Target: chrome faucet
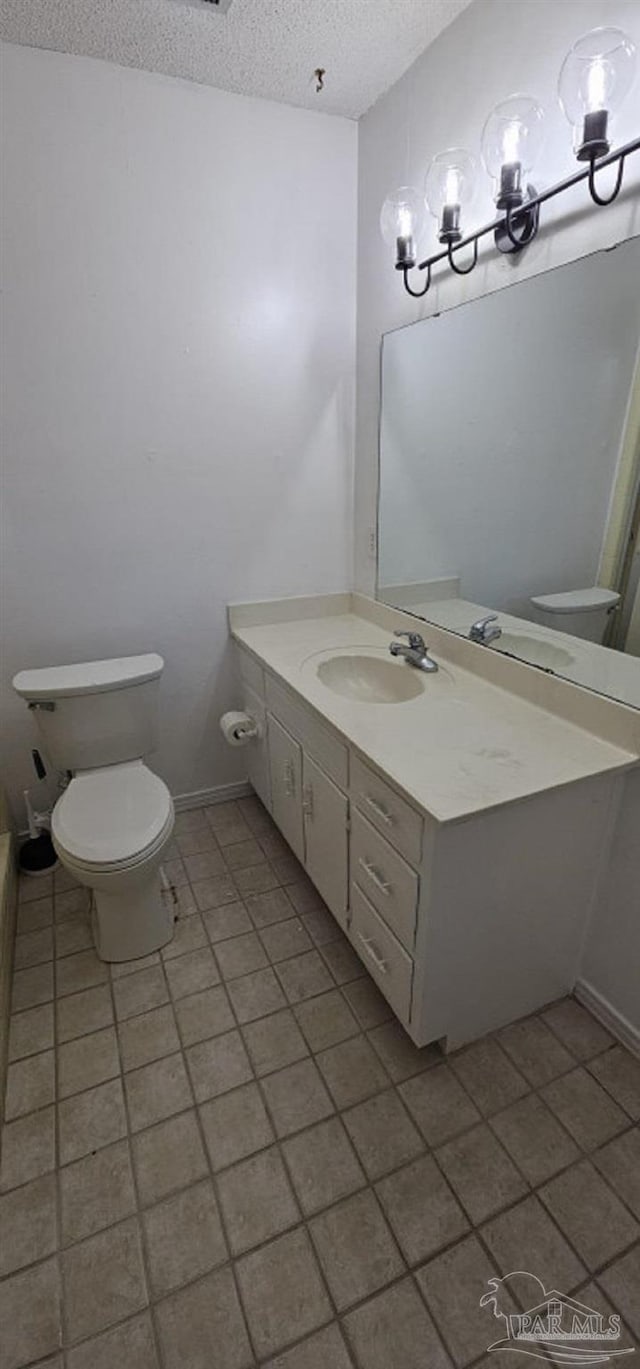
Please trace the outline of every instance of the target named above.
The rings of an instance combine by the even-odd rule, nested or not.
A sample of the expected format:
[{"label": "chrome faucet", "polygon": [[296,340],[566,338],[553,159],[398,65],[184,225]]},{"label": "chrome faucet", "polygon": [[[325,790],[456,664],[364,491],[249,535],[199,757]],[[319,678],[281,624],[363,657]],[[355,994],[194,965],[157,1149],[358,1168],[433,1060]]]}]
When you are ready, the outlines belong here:
[{"label": "chrome faucet", "polygon": [[408,647],[396,642],[392,642],[389,647],[390,654],[395,657],[402,657],[407,664],[429,673],[437,672],[439,668],[437,664],[428,654],[428,649],[421,634],[413,631],[404,631],[396,630],[394,634],[397,637],[406,637],[408,641]]},{"label": "chrome faucet", "polygon": [[475,642],[487,645],[498,638],[502,635],[502,629],[498,626],[489,626],[498,622],[498,616],[495,612],[487,615],[473,624],[468,634],[470,639]]}]

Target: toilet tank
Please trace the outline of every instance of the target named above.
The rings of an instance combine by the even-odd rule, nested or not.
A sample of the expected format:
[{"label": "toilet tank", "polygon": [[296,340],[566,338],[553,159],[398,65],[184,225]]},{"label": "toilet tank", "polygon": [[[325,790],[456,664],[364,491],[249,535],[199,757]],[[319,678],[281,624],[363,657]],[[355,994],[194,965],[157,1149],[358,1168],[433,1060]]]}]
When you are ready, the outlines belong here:
[{"label": "toilet tank", "polygon": [[56,769],[76,772],[143,758],[154,748],[156,740],[158,687],[164,664],[162,657],[155,653],[137,656],[105,660],[19,672],[13,679],[13,687],[29,704],[37,723],[46,756]]},{"label": "toilet tank", "polygon": [[620,593],[602,587],[590,587],[585,589],[531,597],[534,613],[534,621],[561,632],[602,644],[610,614],[616,610],[620,600]]}]

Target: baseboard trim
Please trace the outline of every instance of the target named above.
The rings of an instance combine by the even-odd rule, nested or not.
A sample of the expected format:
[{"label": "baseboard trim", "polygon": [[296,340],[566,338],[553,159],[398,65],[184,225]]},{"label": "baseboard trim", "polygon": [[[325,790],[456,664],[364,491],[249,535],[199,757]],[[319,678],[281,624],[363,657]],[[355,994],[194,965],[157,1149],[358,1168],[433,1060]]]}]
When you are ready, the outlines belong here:
[{"label": "baseboard trim", "polygon": [[254,792],[247,781],[239,781],[202,790],[173,796],[175,810],[179,812],[201,807],[230,801],[249,796]]},{"label": "baseboard trim", "polygon": [[587,980],[577,980],[574,990],[575,996],[593,1015],[606,1028],[626,1047],[640,1058],[640,1031],[601,994]]}]

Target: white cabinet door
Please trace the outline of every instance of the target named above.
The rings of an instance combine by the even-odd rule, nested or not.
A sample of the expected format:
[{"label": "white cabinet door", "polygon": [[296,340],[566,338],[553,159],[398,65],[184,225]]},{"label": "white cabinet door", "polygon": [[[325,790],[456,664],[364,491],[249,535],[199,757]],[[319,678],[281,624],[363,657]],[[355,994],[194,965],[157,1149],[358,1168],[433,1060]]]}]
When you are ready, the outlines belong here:
[{"label": "white cabinet door", "polygon": [[305,754],[303,765],[303,806],[307,872],[329,908],[341,925],[346,927],[348,900],[348,799],[325,774],[320,767]]},{"label": "white cabinet door", "polygon": [[302,806],[302,750],[300,745],[272,715],[268,713],[268,747],[271,777],[272,815],[282,834],[300,861],[304,863],[304,836]]},{"label": "white cabinet door", "polygon": [[241,690],[242,706],[256,721],[260,735],[247,744],[245,751],[249,780],[253,788],[269,811],[272,806],[268,748],[266,730],[266,710],[263,701],[246,681],[242,680]]}]

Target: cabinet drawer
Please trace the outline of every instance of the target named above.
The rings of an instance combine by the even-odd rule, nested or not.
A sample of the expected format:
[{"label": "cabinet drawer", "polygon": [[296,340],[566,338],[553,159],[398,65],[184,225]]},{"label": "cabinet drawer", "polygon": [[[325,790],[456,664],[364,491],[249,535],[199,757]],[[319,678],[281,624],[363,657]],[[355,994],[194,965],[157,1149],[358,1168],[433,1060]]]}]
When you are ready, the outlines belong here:
[{"label": "cabinet drawer", "polygon": [[306,752],[318,762],[329,777],[343,789],[348,789],[348,752],[346,746],[327,728],[319,721],[311,710],[297,701],[294,697],[267,674],[266,679],[267,703],[269,709],[302,744]]},{"label": "cabinet drawer", "polygon": [[357,887],[352,884],[351,895],[351,920],[349,934],[355,949],[394,1011],[403,1022],[408,1023],[410,1017],[413,962],[397,940],[382,921],[373,907]]},{"label": "cabinet drawer", "polygon": [[352,813],[351,854],[351,875],[407,950],[413,953],[418,897],[418,875],[382,836],[354,809]]},{"label": "cabinet drawer", "polygon": [[261,699],[265,699],[265,685],[263,669],[247,651],[236,643],[235,648],[240,676]]},{"label": "cabinet drawer", "polygon": [[391,787],[357,757],[353,755],[351,765],[351,795],[373,825],[404,855],[416,866],[420,865],[422,848],[423,817]]}]

